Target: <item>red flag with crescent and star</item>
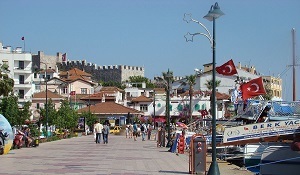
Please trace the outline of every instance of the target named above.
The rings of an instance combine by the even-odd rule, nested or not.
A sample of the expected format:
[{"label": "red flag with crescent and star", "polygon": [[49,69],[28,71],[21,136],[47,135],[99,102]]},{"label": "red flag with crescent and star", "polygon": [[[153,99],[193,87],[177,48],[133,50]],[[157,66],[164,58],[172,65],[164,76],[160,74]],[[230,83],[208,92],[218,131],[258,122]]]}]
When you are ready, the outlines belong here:
[{"label": "red flag with crescent and star", "polygon": [[253,79],[248,82],[241,85],[240,88],[242,92],[242,96],[243,100],[260,95],[266,94],[266,92],[264,88],[263,83],[262,77],[258,77],[260,78]]},{"label": "red flag with crescent and star", "polygon": [[216,67],[216,71],[220,74],[227,76],[231,76],[232,75],[237,74],[237,72],[236,68],[232,59],[222,65],[218,67]]}]

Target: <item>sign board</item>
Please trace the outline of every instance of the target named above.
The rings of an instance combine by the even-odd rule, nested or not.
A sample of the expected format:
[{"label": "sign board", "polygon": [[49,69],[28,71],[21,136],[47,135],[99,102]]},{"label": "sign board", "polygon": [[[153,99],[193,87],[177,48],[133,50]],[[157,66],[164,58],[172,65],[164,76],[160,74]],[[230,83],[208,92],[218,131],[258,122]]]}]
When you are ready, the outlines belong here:
[{"label": "sign board", "polygon": [[280,121],[268,122],[258,123],[240,126],[235,127],[225,128],[223,138],[223,143],[227,143],[232,142],[239,141],[243,140],[256,139],[275,136],[282,135],[287,135],[296,133],[300,132],[300,119],[296,119],[294,120],[288,120]]}]

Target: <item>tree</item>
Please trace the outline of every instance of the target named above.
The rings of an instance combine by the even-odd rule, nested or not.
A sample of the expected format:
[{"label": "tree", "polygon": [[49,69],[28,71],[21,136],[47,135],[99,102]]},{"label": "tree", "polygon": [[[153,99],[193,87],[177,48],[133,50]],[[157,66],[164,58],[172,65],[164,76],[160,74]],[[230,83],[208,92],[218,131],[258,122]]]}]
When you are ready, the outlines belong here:
[{"label": "tree", "polygon": [[1,102],[0,105],[0,110],[2,115],[7,119],[11,126],[23,124],[18,121],[19,115],[18,102],[18,98],[17,97],[13,95],[8,95],[10,96],[3,97]]},{"label": "tree", "polygon": [[0,96],[7,96],[11,93],[13,92],[14,82],[15,81],[11,78],[9,78],[8,73],[10,72],[8,68],[9,66],[5,64],[1,65],[0,63],[1,67],[0,65]]},{"label": "tree", "polygon": [[59,109],[57,112],[57,117],[54,123],[56,123],[54,124],[60,128],[69,129],[72,131],[74,130],[77,125],[79,117],[76,111],[70,107],[69,102],[68,100],[63,100]]},{"label": "tree", "polygon": [[190,75],[185,77],[185,81],[182,82],[182,85],[185,85],[183,86],[188,85],[189,87],[189,112],[190,120],[189,122],[193,121],[192,120],[192,99],[194,92],[194,86],[196,83],[196,77],[198,76],[194,75]]},{"label": "tree", "polygon": [[86,121],[85,119],[86,125],[88,125],[91,129],[93,127],[94,123],[97,119],[97,117],[93,114],[90,112],[82,111],[84,112],[80,115],[84,117],[85,117]]},{"label": "tree", "polygon": [[[150,82],[150,80],[148,78],[140,76],[130,76],[129,78],[129,82],[132,83],[146,83],[146,87],[149,88],[154,88],[154,84]],[[142,86],[142,84],[137,84],[137,87],[141,88]]]},{"label": "tree", "polygon": [[25,102],[25,103],[22,109],[19,109],[19,117],[17,117],[17,123],[19,123],[19,125],[24,124],[24,123],[26,120],[30,120],[31,113],[30,109],[31,105],[31,102]]},{"label": "tree", "polygon": [[122,85],[122,83],[113,81],[111,81],[105,82],[101,81],[98,83],[105,87],[113,86],[111,87],[117,87],[121,89],[125,89],[125,85]]},{"label": "tree", "polygon": [[[210,90],[212,90],[213,86],[213,80],[206,80],[206,84],[205,82],[206,87]],[[215,83],[216,86],[214,87],[218,87],[220,85],[221,81],[222,80],[216,80]]]},{"label": "tree", "polygon": [[[41,116],[39,121],[40,121],[45,127],[47,123],[47,121],[49,126],[50,126],[56,123],[53,121],[55,121],[57,117],[57,112],[55,108],[55,106],[52,100],[53,99],[48,99],[47,104],[48,105],[43,107],[45,108],[41,109],[40,114]],[[48,113],[46,116],[46,108],[48,108]]]}]

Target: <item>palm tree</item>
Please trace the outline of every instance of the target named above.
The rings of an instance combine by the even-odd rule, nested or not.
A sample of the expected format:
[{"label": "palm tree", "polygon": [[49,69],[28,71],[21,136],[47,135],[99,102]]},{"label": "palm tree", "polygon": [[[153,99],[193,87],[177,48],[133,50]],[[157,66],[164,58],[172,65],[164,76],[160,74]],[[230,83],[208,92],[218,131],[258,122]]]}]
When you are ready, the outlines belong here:
[{"label": "palm tree", "polygon": [[[206,84],[205,82],[206,87],[210,90],[212,90],[213,84],[213,80],[206,80]],[[221,81],[222,80],[216,80],[215,83],[216,86],[214,87],[218,87],[220,85]]]},{"label": "palm tree", "polygon": [[194,86],[196,83],[196,77],[198,76],[194,75],[188,75],[190,76],[186,76],[185,79],[187,81],[182,82],[182,85],[185,85],[183,86],[188,85],[189,87],[189,114],[190,120],[189,122],[193,121],[192,120],[192,99],[194,92]]}]

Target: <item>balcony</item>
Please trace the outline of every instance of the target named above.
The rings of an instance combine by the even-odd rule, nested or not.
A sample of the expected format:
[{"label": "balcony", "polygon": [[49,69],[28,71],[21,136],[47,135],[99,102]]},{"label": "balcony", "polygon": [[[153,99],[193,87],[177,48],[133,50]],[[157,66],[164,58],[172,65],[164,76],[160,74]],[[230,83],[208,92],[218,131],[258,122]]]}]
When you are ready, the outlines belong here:
[{"label": "balcony", "polygon": [[32,83],[29,81],[22,82],[18,81],[15,81],[14,88],[32,88]]},{"label": "balcony", "polygon": [[14,70],[15,75],[16,73],[25,74],[31,74],[32,72],[31,68],[25,68],[27,67],[23,68],[15,67]]}]

